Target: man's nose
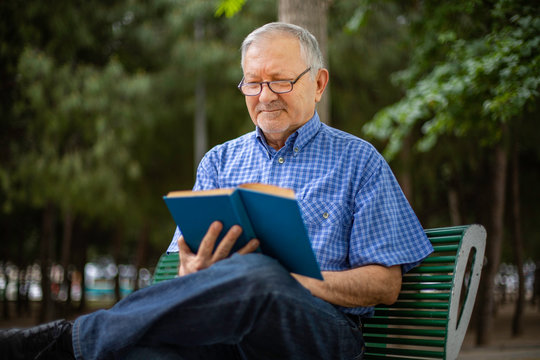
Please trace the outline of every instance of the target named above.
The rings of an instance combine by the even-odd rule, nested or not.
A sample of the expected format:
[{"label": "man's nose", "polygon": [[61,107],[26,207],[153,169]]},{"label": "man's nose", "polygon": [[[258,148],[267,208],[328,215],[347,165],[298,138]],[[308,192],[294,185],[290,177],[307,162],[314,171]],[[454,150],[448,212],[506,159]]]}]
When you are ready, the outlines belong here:
[{"label": "man's nose", "polygon": [[263,83],[261,92],[259,95],[259,102],[267,103],[273,101],[279,96],[273,92],[270,88],[268,84],[269,83]]}]

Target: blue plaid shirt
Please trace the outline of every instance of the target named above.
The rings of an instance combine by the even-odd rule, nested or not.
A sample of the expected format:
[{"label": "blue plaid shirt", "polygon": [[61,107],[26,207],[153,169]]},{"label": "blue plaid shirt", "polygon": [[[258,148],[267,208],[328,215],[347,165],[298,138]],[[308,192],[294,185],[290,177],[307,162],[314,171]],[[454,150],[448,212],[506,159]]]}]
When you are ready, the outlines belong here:
[{"label": "blue plaid shirt", "polygon": [[[378,264],[386,266],[401,265],[404,273],[416,265],[432,251],[432,247],[415,215],[384,158],[366,141],[321,123],[316,112],[312,119],[290,136],[283,147],[278,151],[268,146],[260,129],[215,147],[206,154],[199,166],[194,190],[234,187],[243,183],[266,183],[293,189],[296,194],[306,227],[318,262],[322,271],[339,271],[370,264]],[[373,308],[342,308],[345,312],[368,316]],[[181,232],[177,228],[168,251],[178,252],[177,240]]]}]

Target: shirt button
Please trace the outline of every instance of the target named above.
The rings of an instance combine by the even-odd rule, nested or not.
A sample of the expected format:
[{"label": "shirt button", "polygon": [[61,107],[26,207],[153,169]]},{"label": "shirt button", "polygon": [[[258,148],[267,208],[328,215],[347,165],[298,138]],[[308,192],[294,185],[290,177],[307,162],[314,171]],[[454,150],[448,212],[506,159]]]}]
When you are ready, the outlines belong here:
[{"label": "shirt button", "polygon": [[322,215],[324,219],[328,219],[329,215],[327,212],[324,212]]},{"label": "shirt button", "polygon": [[279,163],[282,164],[284,163],[284,158],[282,157],[281,156],[278,160]]},{"label": "shirt button", "polygon": [[295,153],[298,153],[299,152],[299,148],[297,147],[295,147],[294,150]]}]

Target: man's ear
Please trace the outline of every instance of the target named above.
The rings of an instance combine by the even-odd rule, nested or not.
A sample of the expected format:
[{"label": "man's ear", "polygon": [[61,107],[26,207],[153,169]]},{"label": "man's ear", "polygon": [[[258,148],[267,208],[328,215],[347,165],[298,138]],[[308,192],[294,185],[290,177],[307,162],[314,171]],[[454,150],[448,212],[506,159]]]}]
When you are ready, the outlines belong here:
[{"label": "man's ear", "polygon": [[329,73],[327,69],[323,68],[319,69],[319,70],[315,80],[316,80],[316,91],[315,102],[319,102],[323,94],[328,82],[329,78]]}]

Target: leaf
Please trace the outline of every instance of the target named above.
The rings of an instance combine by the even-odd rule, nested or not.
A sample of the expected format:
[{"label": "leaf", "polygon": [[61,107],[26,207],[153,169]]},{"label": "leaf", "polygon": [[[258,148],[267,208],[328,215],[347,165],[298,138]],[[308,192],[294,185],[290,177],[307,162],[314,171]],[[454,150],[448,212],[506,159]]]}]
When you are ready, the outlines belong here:
[{"label": "leaf", "polygon": [[215,14],[216,17],[220,17],[225,14],[226,18],[231,18],[239,12],[240,12],[246,1],[247,0],[221,0],[216,9]]}]

